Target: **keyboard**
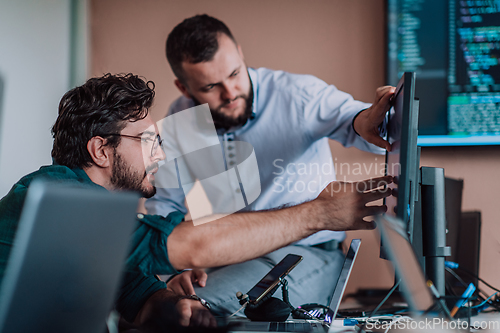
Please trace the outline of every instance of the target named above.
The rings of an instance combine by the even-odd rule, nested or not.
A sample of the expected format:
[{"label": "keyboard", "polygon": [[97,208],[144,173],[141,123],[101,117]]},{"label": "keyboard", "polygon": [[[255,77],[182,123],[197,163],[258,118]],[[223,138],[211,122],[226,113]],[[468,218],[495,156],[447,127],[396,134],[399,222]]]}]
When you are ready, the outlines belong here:
[{"label": "keyboard", "polygon": [[318,324],[309,323],[305,323],[285,322],[271,322],[269,327],[269,331],[272,332],[308,332],[313,330],[313,328]]},{"label": "keyboard", "polygon": [[327,332],[327,327],[322,325],[319,323],[315,323],[303,321],[293,322],[259,322],[245,321],[243,322],[232,322],[229,327],[230,332],[234,331],[255,332],[306,332],[318,331]]}]

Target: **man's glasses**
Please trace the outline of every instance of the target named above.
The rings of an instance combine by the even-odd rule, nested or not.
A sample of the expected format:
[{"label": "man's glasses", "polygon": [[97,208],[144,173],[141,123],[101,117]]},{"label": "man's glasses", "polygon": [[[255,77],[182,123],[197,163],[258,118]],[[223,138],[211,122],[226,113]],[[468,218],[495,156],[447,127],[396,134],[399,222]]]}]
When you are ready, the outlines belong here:
[{"label": "man's glasses", "polygon": [[151,137],[137,136],[126,135],[114,133],[110,134],[106,134],[103,136],[118,136],[132,139],[141,140],[142,143],[146,145],[150,145],[152,141],[151,152],[151,157],[155,156],[159,147],[163,145],[163,141],[158,133],[153,140]]}]

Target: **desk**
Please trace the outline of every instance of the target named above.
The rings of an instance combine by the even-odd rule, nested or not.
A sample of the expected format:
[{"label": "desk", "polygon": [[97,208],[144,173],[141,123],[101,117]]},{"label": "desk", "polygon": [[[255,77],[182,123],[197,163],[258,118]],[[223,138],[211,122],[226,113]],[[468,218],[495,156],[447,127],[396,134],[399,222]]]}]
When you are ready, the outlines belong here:
[{"label": "desk", "polygon": [[[500,313],[483,313],[471,318],[470,327],[467,320],[460,319],[452,322],[438,318],[427,317],[414,320],[408,320],[404,319],[400,321],[394,321],[391,323],[373,323],[366,325],[367,332],[391,332],[395,333],[400,332],[410,333],[431,332],[441,333],[472,332],[496,333],[500,332]],[[355,327],[343,326],[342,320],[336,320],[332,325],[329,333],[352,332],[358,332]]]}]

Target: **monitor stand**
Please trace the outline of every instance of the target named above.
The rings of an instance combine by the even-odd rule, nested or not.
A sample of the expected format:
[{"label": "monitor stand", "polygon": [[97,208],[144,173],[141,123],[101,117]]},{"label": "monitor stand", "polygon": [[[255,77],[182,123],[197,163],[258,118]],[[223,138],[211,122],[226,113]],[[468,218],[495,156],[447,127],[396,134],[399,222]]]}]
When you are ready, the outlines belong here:
[{"label": "monitor stand", "polygon": [[451,251],[450,247],[446,246],[446,226],[445,203],[445,180],[443,168],[425,167],[420,167],[420,174],[421,215],[422,227],[422,252],[425,262],[425,272],[428,278],[433,282],[441,296],[445,296],[445,257],[451,255]]}]

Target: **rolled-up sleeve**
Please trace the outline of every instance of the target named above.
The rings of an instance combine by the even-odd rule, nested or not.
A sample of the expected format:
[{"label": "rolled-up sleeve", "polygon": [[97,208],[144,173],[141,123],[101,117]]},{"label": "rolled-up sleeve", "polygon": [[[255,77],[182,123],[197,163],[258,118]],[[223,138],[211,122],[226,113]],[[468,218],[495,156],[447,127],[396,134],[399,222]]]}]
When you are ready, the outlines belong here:
[{"label": "rolled-up sleeve", "polygon": [[353,119],[360,111],[370,107],[371,104],[361,102],[356,100],[349,94],[339,90],[334,85],[329,85],[317,78],[310,76],[303,76],[303,79],[297,85],[297,100],[300,104],[299,107],[303,110],[305,130],[315,141],[325,136],[337,141],[346,147],[354,146],[362,150],[374,153],[381,154],[386,152],[382,149],[367,142],[356,133],[352,126]]},{"label": "rolled-up sleeve", "polygon": [[149,298],[157,291],[166,288],[166,283],[157,279],[157,278],[151,275],[147,276],[139,272],[132,272],[128,271],[124,273],[122,280],[122,284],[120,288],[116,302],[116,309],[122,316],[126,320],[131,323],[132,323],[139,312]]},{"label": "rolled-up sleeve", "polygon": [[129,322],[133,322],[137,314],[151,295],[160,290],[166,288],[165,282],[159,280],[153,275],[158,274],[172,274],[177,273],[174,267],[170,264],[167,251],[167,238],[175,227],[183,220],[184,216],[181,212],[174,212],[165,217],[154,215],[138,215],[138,225],[133,235],[130,253],[126,263],[126,270],[123,276],[121,286],[117,296],[116,307],[117,311]]},{"label": "rolled-up sleeve", "polygon": [[177,272],[170,262],[167,251],[167,241],[168,237],[176,226],[183,221],[184,215],[180,212],[171,212],[167,217],[156,215],[138,215],[139,223],[134,233],[129,256],[126,265],[128,271],[139,271],[146,275],[155,274],[173,274]]}]

